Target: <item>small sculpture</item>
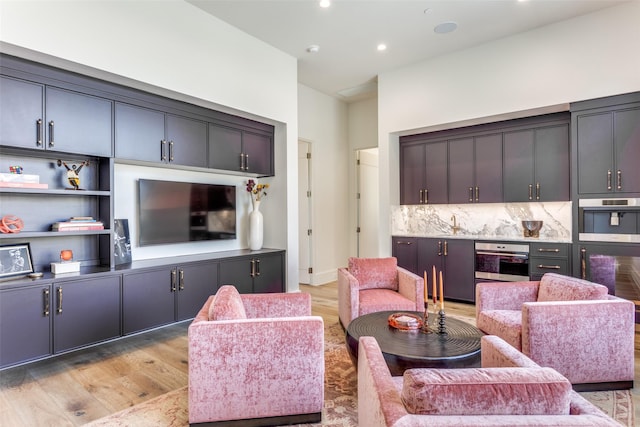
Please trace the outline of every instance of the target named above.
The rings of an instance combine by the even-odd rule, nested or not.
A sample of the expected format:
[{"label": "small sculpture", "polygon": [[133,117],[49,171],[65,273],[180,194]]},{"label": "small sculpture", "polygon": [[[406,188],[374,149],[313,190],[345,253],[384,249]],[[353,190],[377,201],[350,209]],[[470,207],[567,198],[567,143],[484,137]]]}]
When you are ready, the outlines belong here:
[{"label": "small sculpture", "polygon": [[70,168],[62,159],[57,161],[58,166],[64,166],[67,171],[67,177],[68,181],[72,186],[74,190],[79,190],[80,182],[79,173],[83,167],[89,165],[89,161],[84,161],[79,164],[81,165],[77,165],[73,164]]}]

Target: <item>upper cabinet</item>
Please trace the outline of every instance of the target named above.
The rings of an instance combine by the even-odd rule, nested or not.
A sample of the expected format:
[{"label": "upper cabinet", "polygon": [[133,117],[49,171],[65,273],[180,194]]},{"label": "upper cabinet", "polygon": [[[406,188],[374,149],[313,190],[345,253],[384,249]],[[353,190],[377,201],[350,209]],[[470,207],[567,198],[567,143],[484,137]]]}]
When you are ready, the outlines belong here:
[{"label": "upper cabinet", "polygon": [[417,141],[400,145],[400,168],[401,172],[400,179],[401,191],[400,196],[401,204],[438,204],[447,203],[447,177],[448,173],[447,154],[447,141],[425,143],[421,141]]},{"label": "upper cabinet", "polygon": [[502,202],[502,134],[493,134],[452,140],[449,141],[449,203],[479,203]]},{"label": "upper cabinet", "polygon": [[112,130],[113,124],[112,101],[99,97],[10,77],[2,76],[0,80],[0,90],[3,94],[0,98],[0,145],[63,152],[68,152],[107,157],[112,156]]},{"label": "upper cabinet", "polygon": [[242,172],[262,176],[270,176],[274,175],[273,158],[273,133],[256,131],[234,127],[221,123],[209,123],[209,159],[208,168]]},{"label": "upper cabinet", "polygon": [[569,121],[557,125],[536,127],[531,129],[518,130],[504,133],[504,196],[505,202],[524,202],[565,201],[570,199],[569,170]]},{"label": "upper cabinet", "polygon": [[400,204],[446,203],[468,203],[565,201],[570,199],[569,178],[570,174],[569,147],[569,113],[547,115],[403,137],[400,140]]},{"label": "upper cabinet", "polygon": [[600,196],[625,195],[629,193],[640,193],[640,169],[637,164],[640,157],[640,92],[606,99],[588,101],[572,105],[574,128],[574,138],[577,155],[577,195]]},{"label": "upper cabinet", "polygon": [[116,103],[115,110],[115,158],[174,164],[187,166],[206,167],[207,149],[207,123],[138,106],[121,103]]}]

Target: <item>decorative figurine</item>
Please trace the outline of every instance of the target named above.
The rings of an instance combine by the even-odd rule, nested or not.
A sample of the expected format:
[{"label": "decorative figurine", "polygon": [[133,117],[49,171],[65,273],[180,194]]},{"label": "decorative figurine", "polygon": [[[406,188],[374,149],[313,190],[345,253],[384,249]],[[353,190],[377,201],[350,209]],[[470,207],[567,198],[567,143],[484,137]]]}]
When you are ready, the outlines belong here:
[{"label": "decorative figurine", "polygon": [[85,161],[81,162],[79,166],[74,164],[70,168],[62,159],[57,161],[58,166],[64,166],[67,171],[67,177],[68,181],[72,186],[74,190],[80,190],[80,182],[79,173],[83,167],[89,165],[89,161]]}]

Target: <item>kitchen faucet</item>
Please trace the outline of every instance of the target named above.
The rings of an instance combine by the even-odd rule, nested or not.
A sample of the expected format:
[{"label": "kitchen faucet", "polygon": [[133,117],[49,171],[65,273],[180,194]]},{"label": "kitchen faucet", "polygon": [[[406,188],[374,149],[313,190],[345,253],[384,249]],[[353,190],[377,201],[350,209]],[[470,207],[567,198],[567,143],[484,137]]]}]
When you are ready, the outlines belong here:
[{"label": "kitchen faucet", "polygon": [[455,236],[460,229],[460,226],[457,225],[457,222],[455,214],[453,214],[451,218],[452,222],[453,220],[452,231]]}]

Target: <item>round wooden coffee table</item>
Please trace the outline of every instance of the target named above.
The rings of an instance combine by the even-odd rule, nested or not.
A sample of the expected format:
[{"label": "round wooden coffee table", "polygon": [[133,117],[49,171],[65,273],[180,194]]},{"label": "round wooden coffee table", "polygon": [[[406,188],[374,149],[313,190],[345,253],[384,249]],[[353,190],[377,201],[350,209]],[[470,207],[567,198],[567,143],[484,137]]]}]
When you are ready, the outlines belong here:
[{"label": "round wooden coffee table", "polygon": [[[472,325],[451,317],[446,318],[446,334],[425,333],[420,330],[403,331],[390,326],[388,322],[388,317],[398,311],[384,311],[361,316],[353,320],[349,325],[346,331],[346,343],[352,359],[357,367],[358,341],[361,336],[373,336],[377,340],[392,375],[397,376],[402,375],[406,369],[423,367],[434,368],[455,368],[480,367],[480,339],[484,334],[478,329]],[[424,313],[414,312],[405,312],[420,316]]]}]

